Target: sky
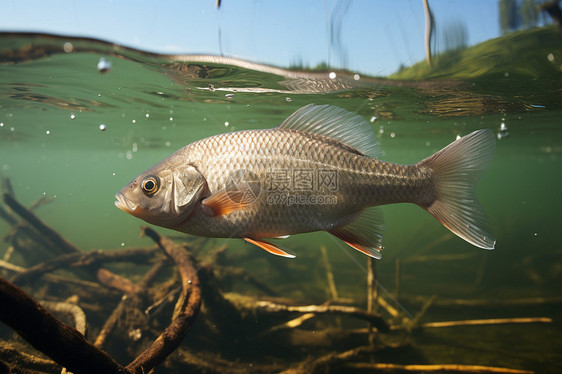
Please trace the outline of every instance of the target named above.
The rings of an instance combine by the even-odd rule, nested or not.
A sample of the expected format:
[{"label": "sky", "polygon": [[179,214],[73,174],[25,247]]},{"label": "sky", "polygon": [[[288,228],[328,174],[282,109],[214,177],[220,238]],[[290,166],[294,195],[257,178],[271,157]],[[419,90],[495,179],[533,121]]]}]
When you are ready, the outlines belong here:
[{"label": "sky", "polygon": [[[408,66],[425,58],[423,41],[425,24],[422,0],[222,0],[221,8],[217,9],[215,0],[163,0],[159,1],[91,0],[19,0],[3,2],[0,14],[0,31],[53,33],[59,35],[92,37],[151,52],[182,54],[204,54],[221,55],[284,67],[294,64],[313,66],[325,61],[331,66],[365,74],[383,76],[395,72],[401,65]],[[468,46],[500,36],[497,0],[428,0],[436,21],[437,48],[443,48],[443,31],[452,25],[466,26]]]}]

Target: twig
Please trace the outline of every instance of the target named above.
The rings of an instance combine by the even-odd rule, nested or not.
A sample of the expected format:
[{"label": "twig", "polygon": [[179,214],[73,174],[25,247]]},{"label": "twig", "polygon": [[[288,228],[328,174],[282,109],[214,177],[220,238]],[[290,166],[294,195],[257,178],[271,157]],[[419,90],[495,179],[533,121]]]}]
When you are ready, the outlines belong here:
[{"label": "twig", "polygon": [[538,317],[534,318],[509,318],[487,319],[455,321],[431,322],[425,323],[420,326],[422,328],[437,328],[448,327],[465,326],[486,325],[509,324],[532,323],[553,323],[552,319],[547,317]]},{"label": "twig", "polygon": [[41,301],[41,305],[53,311],[71,314],[73,316],[75,324],[75,328],[84,336],[86,332],[86,317],[83,311],[78,305],[70,303],[62,302]]},{"label": "twig", "polygon": [[15,197],[15,195],[12,184],[11,183],[11,179],[8,177],[3,177],[2,179],[1,188],[5,193]]},{"label": "twig", "polygon": [[[60,322],[48,311],[26,294],[23,290],[0,277],[0,319],[17,332],[37,349],[46,354],[58,363],[73,372],[90,374],[101,373],[123,373],[123,367],[117,363],[106,353],[100,350],[85,339],[83,335],[73,328]],[[50,339],[45,339],[46,335]]]},{"label": "twig", "polygon": [[[518,306],[553,304],[558,304],[562,303],[562,296],[556,297],[547,297],[549,298],[541,297],[530,298],[512,299],[502,299],[498,298],[492,299],[449,299],[437,298],[433,303],[434,306],[441,307],[495,307]],[[401,294],[401,300],[409,303],[424,304],[428,298],[427,296],[407,295]]]},{"label": "twig", "polygon": [[12,209],[22,218],[28,222],[38,231],[50,241],[54,247],[58,248],[62,253],[69,253],[82,252],[75,245],[71,243],[42,221],[30,211],[13,198],[10,194],[4,194],[3,198],[5,203]]},{"label": "twig", "polygon": [[[375,295],[375,292],[377,292],[375,281],[374,267],[375,267],[374,259],[370,255],[367,259],[367,311],[371,314],[374,310],[374,298],[379,299],[378,295]],[[374,345],[373,325],[371,322],[368,326],[369,336],[369,344]]]},{"label": "twig", "polygon": [[[158,261],[137,285],[127,280],[127,283],[123,283],[120,278],[117,283],[111,283],[113,288],[117,288],[126,294],[126,295],[122,297],[120,302],[107,319],[94,342],[94,345],[101,348],[119,320],[128,308],[138,303],[140,294],[145,292],[149,285],[157,275],[166,261]],[[103,279],[104,268],[98,271],[98,278]]]},{"label": "twig", "polygon": [[127,294],[136,294],[141,292],[142,290],[139,286],[126,278],[125,278],[113,273],[106,269],[100,268],[97,272],[97,277],[100,283],[109,288],[118,290]]},{"label": "twig", "polygon": [[142,232],[156,242],[159,246],[174,262],[178,267],[182,282],[183,289],[177,304],[175,316],[172,322],[158,338],[153,343],[149,348],[142,353],[125,368],[131,373],[138,374],[146,373],[159,364],[171,353],[179,346],[184,337],[191,328],[199,312],[201,300],[201,290],[194,261],[189,254],[184,248],[165,237],[161,236],[155,231],[149,228],[143,228]]},{"label": "twig", "polygon": [[333,272],[330,264],[326,248],[325,246],[321,246],[320,249],[322,254],[322,258],[325,269],[329,288],[331,297],[331,299],[335,301],[338,300],[338,294],[337,289],[335,283]]},{"label": "twig", "polygon": [[314,313],[306,313],[296,318],[279,325],[277,325],[265,331],[263,334],[264,335],[281,330],[286,329],[292,329],[300,326],[306,321],[316,316],[316,314]]},{"label": "twig", "polygon": [[[58,312],[67,313],[72,315],[74,319],[74,327],[84,336],[86,332],[86,318],[85,314],[80,307],[75,304],[62,302],[58,302],[42,301],[40,304],[51,310]],[[61,374],[72,374],[66,368],[62,368]]]},{"label": "twig", "polygon": [[314,305],[304,306],[294,306],[278,304],[268,301],[256,301],[255,306],[256,308],[270,313],[281,312],[313,313],[320,314],[335,314],[351,316],[357,318],[370,322],[380,331],[385,332],[389,331],[389,327],[385,321],[378,315],[355,307],[339,306],[318,306]]},{"label": "twig", "polygon": [[364,346],[340,353],[331,353],[321,357],[312,361],[308,360],[300,364],[296,367],[290,368],[281,372],[280,374],[307,374],[321,372],[327,372],[326,368],[330,367],[331,368],[351,360],[355,360],[359,356],[363,354],[375,352],[378,349],[371,345],[367,346]]},{"label": "twig", "polygon": [[158,248],[132,248],[128,249],[115,251],[105,251],[99,250],[87,252],[79,252],[62,255],[34,266],[19,274],[13,279],[13,283],[20,284],[25,281],[29,282],[39,277],[46,272],[51,272],[63,267],[83,267],[99,265],[104,262],[115,261],[132,261],[145,260],[153,257]]},{"label": "twig", "polygon": [[417,313],[411,321],[407,321],[403,323],[407,330],[408,331],[410,331],[418,326],[422,317],[424,316],[426,312],[435,300],[438,297],[434,296],[426,300],[426,301],[419,312]]},{"label": "twig", "polygon": [[7,211],[1,204],[0,206],[0,218],[2,218],[8,223],[11,225],[13,225],[17,224],[17,219],[14,217],[12,213]]},{"label": "twig", "polygon": [[[92,290],[101,291],[106,291],[98,283],[65,277],[60,276],[51,274],[47,274],[42,278],[45,280],[57,284],[67,284],[79,288],[85,288],[92,292]],[[21,273],[26,271],[27,269],[10,263],[2,260],[0,260],[0,268],[12,271],[17,273]]]},{"label": "twig", "polygon": [[394,299],[398,299],[400,295],[401,275],[401,262],[399,258],[398,257],[395,261],[395,284]]},{"label": "twig", "polygon": [[495,373],[518,374],[530,374],[535,373],[532,371],[496,367],[473,365],[448,364],[434,365],[419,365],[415,364],[411,365],[406,365],[382,363],[347,363],[346,367],[357,370],[372,370],[397,371],[430,372],[452,372],[450,371],[468,373]]},{"label": "twig", "polygon": [[38,357],[26,353],[19,347],[9,343],[0,342],[0,359],[14,364],[20,368],[24,367],[28,370],[34,370],[40,372],[44,372],[51,373],[60,370],[60,365],[51,360]]},{"label": "twig", "polygon": [[29,208],[30,210],[34,210],[42,206],[52,202],[56,200],[55,199],[54,197],[49,197],[45,195],[43,195],[38,199],[34,201],[34,202],[30,204]]}]

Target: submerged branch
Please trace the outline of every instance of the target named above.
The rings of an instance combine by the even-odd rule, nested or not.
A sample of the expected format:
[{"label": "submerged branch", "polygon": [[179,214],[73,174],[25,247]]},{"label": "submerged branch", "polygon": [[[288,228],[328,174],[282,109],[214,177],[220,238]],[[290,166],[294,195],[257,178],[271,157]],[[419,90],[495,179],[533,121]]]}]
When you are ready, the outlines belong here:
[{"label": "submerged branch", "polygon": [[416,364],[405,365],[385,363],[348,363],[345,367],[358,370],[366,370],[389,371],[394,372],[398,371],[419,372],[450,372],[473,373],[494,373],[517,374],[530,374],[535,373],[532,371],[522,370],[499,367],[495,367],[475,365],[447,364],[426,365]]},{"label": "submerged branch", "polygon": [[330,305],[324,306],[322,305],[294,306],[278,304],[268,301],[257,301],[254,308],[271,313],[282,312],[310,313],[323,314],[331,314],[346,315],[364,320],[369,322],[380,331],[385,332],[389,331],[389,325],[378,315],[358,308],[345,306],[334,306]]},{"label": "submerged branch", "polygon": [[14,197],[8,194],[4,194],[3,198],[5,203],[19,215],[44,236],[52,243],[54,247],[59,249],[63,253],[71,253],[82,252],[75,245],[71,243],[41,220],[34,214],[24,206],[19,203]]},{"label": "submerged branch", "polygon": [[158,245],[174,262],[178,267],[180,273],[182,284],[182,291],[176,305],[173,321],[154,342],[151,346],[142,353],[125,368],[131,373],[139,374],[146,373],[159,364],[180,345],[184,337],[190,330],[199,312],[201,301],[201,290],[194,261],[184,247],[179,245],[167,238],[159,235],[157,232],[150,228],[143,228],[142,233],[154,240]]},{"label": "submerged branch", "polygon": [[[59,321],[48,311],[18,287],[0,277],[0,319],[17,332],[35,348],[46,354],[58,363],[73,372],[90,374],[103,373],[123,373],[123,367],[116,362],[106,353],[102,351],[86,340],[82,334],[75,329]],[[50,339],[45,339],[46,335]]]},{"label": "submerged branch", "polygon": [[551,323],[554,321],[550,318],[546,317],[531,317],[529,318],[507,318],[485,319],[472,320],[454,321],[432,322],[425,323],[420,326],[422,328],[440,328],[445,327],[468,326],[486,325],[509,324],[534,323]]},{"label": "submerged branch", "polygon": [[105,251],[99,250],[87,252],[79,252],[62,255],[34,266],[19,274],[13,280],[14,283],[20,284],[26,281],[31,281],[39,277],[44,273],[51,272],[63,267],[85,267],[99,265],[102,263],[112,261],[133,261],[146,260],[153,257],[157,248],[132,248],[118,251]]}]

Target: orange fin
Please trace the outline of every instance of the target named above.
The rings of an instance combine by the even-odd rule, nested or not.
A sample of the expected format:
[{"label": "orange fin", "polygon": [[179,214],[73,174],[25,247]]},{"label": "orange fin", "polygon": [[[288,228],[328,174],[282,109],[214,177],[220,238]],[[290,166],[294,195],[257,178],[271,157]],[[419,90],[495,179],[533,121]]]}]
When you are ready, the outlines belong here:
[{"label": "orange fin", "polygon": [[201,203],[212,210],[212,216],[226,215],[232,212],[237,210],[242,209],[251,204],[252,201],[243,199],[243,193],[238,191],[232,191],[222,190],[206,198]]},{"label": "orange fin", "polygon": [[332,229],[327,231],[355,249],[369,256],[378,259],[382,258],[381,251],[383,248],[381,243],[382,239],[382,232],[384,229],[384,223],[382,215],[378,208],[370,208],[365,210],[354,220],[345,226]]},{"label": "orange fin", "polygon": [[245,208],[258,199],[261,191],[261,185],[258,177],[253,173],[247,170],[237,170],[230,174],[226,182],[224,189],[213,194],[202,201],[202,204],[207,207],[212,211],[212,216],[225,215],[233,211]]},{"label": "orange fin", "polygon": [[290,258],[295,258],[296,256],[285,251],[276,245],[270,243],[262,240],[254,239],[246,237],[244,237],[244,240],[259,247],[272,254],[279,256]]}]

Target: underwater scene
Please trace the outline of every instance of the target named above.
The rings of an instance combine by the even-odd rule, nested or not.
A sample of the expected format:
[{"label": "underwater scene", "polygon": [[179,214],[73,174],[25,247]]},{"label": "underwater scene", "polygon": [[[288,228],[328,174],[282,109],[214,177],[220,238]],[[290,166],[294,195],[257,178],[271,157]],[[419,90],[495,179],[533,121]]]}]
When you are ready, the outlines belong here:
[{"label": "underwater scene", "polygon": [[[431,63],[422,60],[383,76],[330,66],[276,66],[242,58],[202,54],[162,54],[93,38],[18,31],[0,33],[0,237],[0,373],[108,372],[139,373],[284,373],[451,372],[558,373],[562,368],[562,249],[559,238],[562,177],[562,30],[555,21],[433,55]],[[476,130],[489,130],[495,143],[495,152],[474,190],[496,242],[493,250],[479,248],[458,237],[416,204],[386,204],[377,209],[384,218],[382,248],[368,249],[378,260],[345,243],[345,236],[318,231],[271,239],[272,247],[233,235],[192,235],[145,222],[125,211],[129,203],[117,202],[115,195],[146,170],[188,144],[219,134],[274,128],[307,104],[335,106],[362,118],[378,144],[378,160],[411,166]],[[251,207],[251,202],[225,208],[206,203],[202,191],[197,206],[214,208],[208,216],[226,216]],[[306,221],[309,201],[286,205]],[[146,196],[164,180],[163,176],[141,184]],[[218,146],[206,156],[231,158],[230,149]],[[278,248],[286,250],[292,258],[273,255]]]}]

